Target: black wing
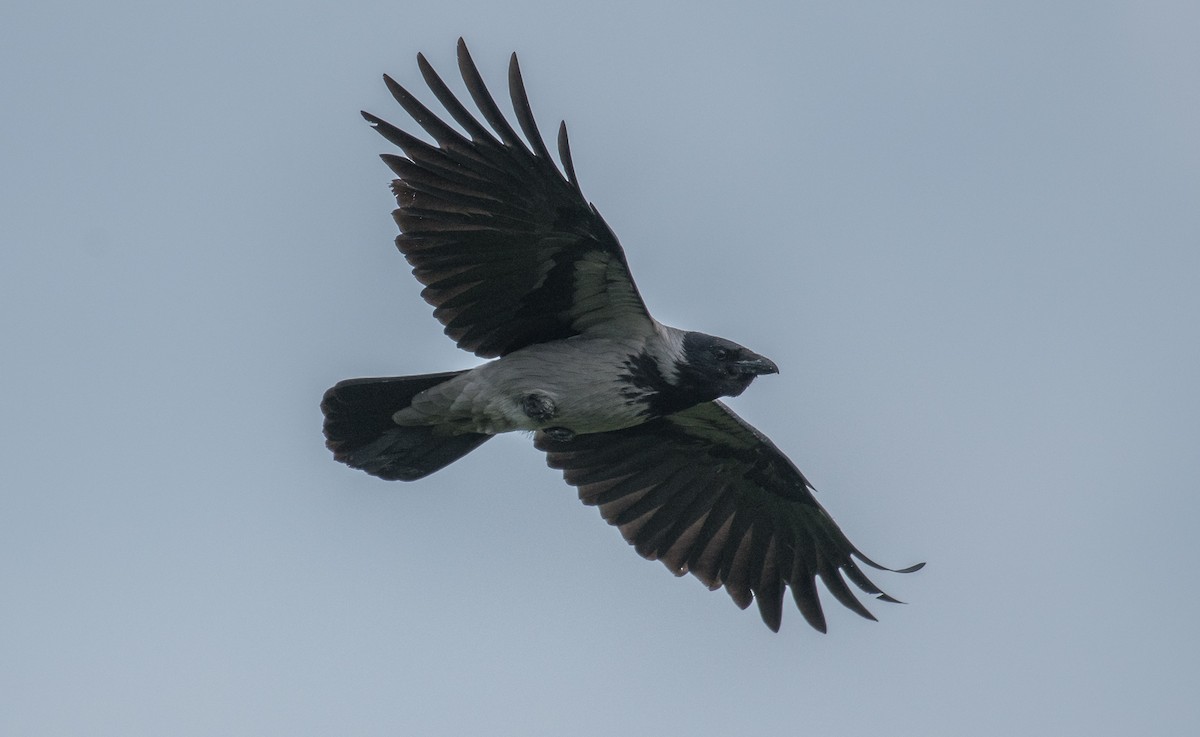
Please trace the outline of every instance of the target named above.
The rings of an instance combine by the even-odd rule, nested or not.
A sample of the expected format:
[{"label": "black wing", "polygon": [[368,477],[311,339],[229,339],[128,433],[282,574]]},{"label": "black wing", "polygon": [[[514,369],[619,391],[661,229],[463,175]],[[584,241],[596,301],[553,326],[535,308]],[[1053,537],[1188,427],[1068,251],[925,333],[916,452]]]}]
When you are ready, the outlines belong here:
[{"label": "black wing", "polygon": [[[867,558],[852,544],[816,500],[807,479],[771,441],[719,402],[709,402],[629,429],[580,436],[560,443],[539,432],[534,442],[547,453],[549,466],[563,470],[566,482],[577,487],[583,503],[598,506],[602,514],[644,558],[661,560],[676,576],[691,572],[712,589],[723,586],[743,610],[756,600],[763,620],[772,630],[779,631],[785,587],[789,587],[800,611],[813,627],[823,632],[827,628],[814,580],[819,577],[838,602],[866,618],[875,619],[850,590],[842,576],[882,600],[896,602],[866,577],[854,558],[874,568],[890,571]],[[924,565],[919,564],[898,572],[912,572]]]},{"label": "black wing", "polygon": [[533,119],[515,53],[510,60],[509,87],[516,118],[528,144],[511,127],[486,88],[461,38],[458,44],[458,65],[470,95],[491,130],[467,110],[420,54],[417,62],[428,86],[465,136],[432,113],[404,88],[385,75],[385,82],[399,104],[438,144],[433,146],[364,111],[363,115],[385,137],[403,150],[404,156],[386,154],[381,157],[399,178],[392,183],[399,206],[393,215],[402,232],[396,242],[425,288],[422,294],[449,335],[462,348],[484,357],[500,356],[532,344],[583,334],[633,334],[653,331],[653,323],[631,277],[620,243],[595,208],[584,199],[574,172],[565,125],[559,127],[558,146],[565,176],[552,160]]}]

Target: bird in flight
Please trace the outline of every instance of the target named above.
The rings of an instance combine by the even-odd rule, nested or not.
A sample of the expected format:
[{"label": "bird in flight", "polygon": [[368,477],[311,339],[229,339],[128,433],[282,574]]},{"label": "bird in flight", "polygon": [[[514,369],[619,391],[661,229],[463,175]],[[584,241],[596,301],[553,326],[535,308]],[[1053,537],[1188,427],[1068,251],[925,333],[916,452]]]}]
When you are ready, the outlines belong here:
[{"label": "bird in flight", "polygon": [[741,609],[755,602],[767,627],[778,632],[787,588],[804,618],[818,631],[827,631],[816,580],[840,603],[864,617],[874,619],[845,581],[884,601],[896,602],[868,579],[860,564],[889,571],[860,553],[816,500],[810,482],[772,442],[718,399],[740,395],[757,377],[779,371],[771,360],[727,339],[662,325],[647,312],[614,232],[583,195],[572,162],[565,123],[558,129],[558,168],[537,128],[515,53],[509,61],[508,84],[520,136],[499,108],[460,38],[457,63],[467,90],[485,125],[455,95],[421,54],[416,59],[425,82],[459,130],[448,124],[387,75],[384,82],[400,106],[436,143],[430,144],[365,111],[366,121],[404,153],[381,156],[395,174],[397,241],[444,331],[461,348],[489,361],[472,369],[405,377],[351,379],[337,383],[323,396],[324,432],[335,459],[382,479],[411,481],[425,477],[465,455],[498,433],[529,430],[548,461],[643,557],[661,561],[676,576],[691,573],[712,589],[723,587]]}]

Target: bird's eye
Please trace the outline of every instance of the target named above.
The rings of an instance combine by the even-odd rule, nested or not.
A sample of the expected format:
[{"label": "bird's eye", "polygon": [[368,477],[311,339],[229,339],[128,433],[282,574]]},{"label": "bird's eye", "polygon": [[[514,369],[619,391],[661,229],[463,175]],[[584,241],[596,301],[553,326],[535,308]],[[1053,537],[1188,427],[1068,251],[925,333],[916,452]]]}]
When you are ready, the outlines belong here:
[{"label": "bird's eye", "polygon": [[729,350],[724,348],[716,348],[713,352],[714,357],[719,361],[724,361],[729,359],[731,354]]}]

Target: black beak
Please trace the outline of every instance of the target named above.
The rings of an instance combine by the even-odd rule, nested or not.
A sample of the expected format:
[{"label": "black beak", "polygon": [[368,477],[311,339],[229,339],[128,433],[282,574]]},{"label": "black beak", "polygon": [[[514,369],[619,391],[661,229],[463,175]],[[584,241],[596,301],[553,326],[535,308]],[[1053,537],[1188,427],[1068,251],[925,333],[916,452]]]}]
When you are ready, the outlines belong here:
[{"label": "black beak", "polygon": [[763,356],[746,351],[746,356],[737,362],[737,366],[743,373],[755,375],[775,374],[780,372],[778,366],[772,361]]}]

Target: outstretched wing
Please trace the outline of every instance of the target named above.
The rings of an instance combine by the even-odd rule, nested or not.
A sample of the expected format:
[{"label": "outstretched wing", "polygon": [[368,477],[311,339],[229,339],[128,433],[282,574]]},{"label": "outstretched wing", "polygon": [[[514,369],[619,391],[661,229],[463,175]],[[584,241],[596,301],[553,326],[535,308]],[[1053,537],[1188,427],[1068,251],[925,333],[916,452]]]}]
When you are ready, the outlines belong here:
[{"label": "outstretched wing", "polygon": [[[852,544],[816,500],[807,479],[771,441],[719,402],[710,402],[634,427],[617,431],[576,436],[572,441],[558,442],[539,432],[534,442],[546,452],[549,466],[563,470],[566,482],[577,487],[585,504],[598,506],[605,520],[614,525],[644,558],[661,560],[676,576],[691,572],[712,589],[723,586],[741,609],[756,601],[765,624],[777,632],[781,622],[784,590],[789,587],[800,612],[813,627],[823,632],[827,627],[815,583],[817,577],[840,603],[866,618],[875,619],[846,585],[845,578],[881,600],[895,602],[866,577],[854,558],[874,568],[890,571],[867,558]],[[912,572],[924,565],[920,564],[896,572]]]},{"label": "outstretched wing", "polygon": [[466,135],[444,122],[395,81],[385,76],[386,85],[403,108],[437,143],[433,146],[366,112],[362,114],[385,137],[403,150],[404,156],[386,154],[381,157],[398,177],[392,184],[399,206],[393,215],[402,232],[396,242],[425,288],[422,293],[448,334],[462,348],[483,357],[498,357],[532,344],[578,335],[635,334],[653,331],[653,323],[631,277],[620,243],[596,210],[583,196],[571,160],[565,123],[559,129],[558,146],[565,176],[552,160],[532,115],[515,53],[509,67],[510,95],[524,141],[509,124],[486,88],[462,38],[458,44],[458,64],[468,91],[490,129],[469,112],[420,54],[417,59],[423,77],[437,99]]}]

